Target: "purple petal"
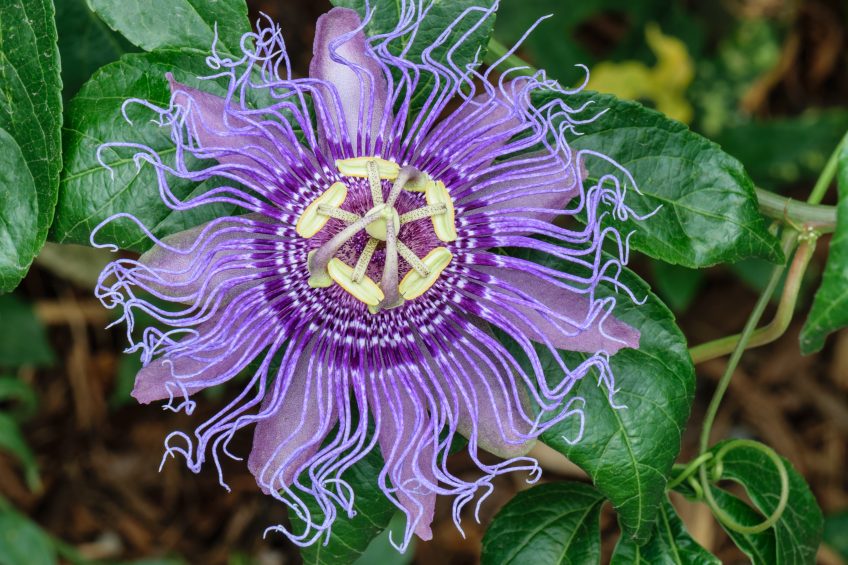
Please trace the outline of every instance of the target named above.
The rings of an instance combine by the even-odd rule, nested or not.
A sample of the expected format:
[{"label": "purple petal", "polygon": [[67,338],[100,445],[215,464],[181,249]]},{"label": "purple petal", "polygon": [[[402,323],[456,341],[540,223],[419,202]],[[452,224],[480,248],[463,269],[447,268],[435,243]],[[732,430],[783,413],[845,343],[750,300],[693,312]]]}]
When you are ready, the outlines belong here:
[{"label": "purple petal", "polygon": [[163,238],[163,244],[186,252],[175,252],[158,245],[145,252],[139,259],[139,263],[155,272],[155,276],[141,272],[138,276],[150,279],[144,281],[149,289],[165,297],[193,303],[198,292],[205,287],[206,296],[222,285],[225,296],[234,294],[238,288],[226,282],[237,277],[243,279],[256,271],[247,263],[236,256],[255,251],[254,243],[257,238],[262,239],[267,237],[252,229],[248,222],[260,222],[267,223],[267,219],[254,213],[233,221],[215,220],[217,229],[207,230],[208,223]]},{"label": "purple petal", "polygon": [[[581,330],[579,326],[586,318],[592,305],[588,297],[569,291],[535,275],[514,269],[479,266],[471,267],[502,281],[515,289],[529,293],[540,304],[536,307],[509,302],[509,306],[520,312],[528,320],[529,324],[505,308],[498,312],[516,326],[518,330],[537,342],[547,339],[556,348],[565,350],[592,353],[603,351],[612,354],[625,347],[638,348],[640,332],[610,315],[599,324],[601,316],[593,321],[589,327]],[[556,316],[573,320],[573,324]]]},{"label": "purple petal", "polygon": [[[532,423],[528,421],[529,408],[527,395],[522,385],[516,382],[515,374],[500,374],[510,370],[499,365],[497,359],[482,359],[475,352],[468,348],[454,346],[454,358],[460,366],[460,371],[469,377],[476,396],[475,405],[471,410],[464,402],[460,402],[457,431],[467,438],[471,438],[475,429],[477,434],[476,442],[478,447],[505,459],[522,456],[529,452],[535,443],[535,439],[527,439],[532,433]],[[499,371],[495,372],[489,362]]]},{"label": "purple petal", "polygon": [[[172,103],[183,110],[187,116],[190,132],[200,148],[207,151],[221,164],[234,165],[262,170],[267,170],[269,162],[285,162],[281,158],[280,150],[289,148],[286,142],[281,138],[276,139],[276,144],[265,137],[258,126],[237,115],[237,110],[224,98],[192,88],[177,82],[169,72],[167,76],[172,94]],[[234,169],[230,172],[248,181],[252,180],[248,172]]]},{"label": "purple petal", "polygon": [[[255,477],[259,486],[266,494],[289,485],[296,479],[300,470],[319,450],[324,439],[334,425],[338,417],[334,406],[326,407],[328,399],[319,399],[320,388],[329,388],[326,367],[322,372],[324,379],[319,378],[319,371],[313,366],[310,371],[310,349],[306,348],[299,358],[294,368],[286,377],[288,386],[282,399],[276,399],[279,404],[278,408],[258,422],[254,431],[253,444],[248,461],[248,468]],[[276,395],[268,390],[262,404],[262,412],[271,407]]]},{"label": "purple petal", "polygon": [[[433,442],[428,440],[426,432],[429,428],[429,417],[424,409],[418,406],[411,400],[415,393],[402,389],[396,396],[394,405],[380,394],[377,400],[380,404],[381,421],[378,440],[392,484],[397,490],[397,497],[406,514],[409,521],[414,524],[414,533],[423,540],[432,540],[431,525],[435,510],[436,494],[429,484],[435,485],[437,481],[432,467],[435,456]],[[427,422],[416,422],[416,418],[423,418]]]},{"label": "purple petal", "polygon": [[[569,202],[580,194],[580,186],[577,181],[574,166],[565,165],[558,159],[547,153],[532,153],[515,157],[503,163],[504,168],[516,163],[513,169],[485,175],[481,183],[484,187],[471,195],[467,204],[470,214],[508,209],[516,209],[511,215],[551,222],[560,214],[554,212],[523,210],[536,208],[554,210],[564,210]],[[581,166],[581,177],[586,178],[585,169]]]},{"label": "purple petal", "polygon": [[[356,147],[357,134],[364,129],[369,130],[372,141],[380,133],[383,114],[387,104],[388,86],[382,68],[368,44],[358,14],[353,10],[345,8],[334,8],[317,19],[312,61],[310,65],[310,77],[328,82],[334,86],[340,98],[343,114],[340,121],[341,127],[346,130],[352,143]],[[341,42],[341,37],[352,33],[351,37]],[[332,102],[326,101],[327,106],[331,106]],[[337,39],[340,43],[331,45]],[[361,104],[364,113],[360,113]]]},{"label": "purple petal", "polygon": [[235,344],[207,341],[206,336],[215,329],[222,317],[218,315],[197,327],[198,335],[185,338],[180,344],[195,342],[199,345],[188,345],[184,354],[165,355],[152,361],[140,370],[136,377],[132,395],[139,403],[146,404],[157,401],[191,395],[198,391],[220,383],[233,377],[248,365],[264,346],[267,340],[255,339],[245,336]]}]

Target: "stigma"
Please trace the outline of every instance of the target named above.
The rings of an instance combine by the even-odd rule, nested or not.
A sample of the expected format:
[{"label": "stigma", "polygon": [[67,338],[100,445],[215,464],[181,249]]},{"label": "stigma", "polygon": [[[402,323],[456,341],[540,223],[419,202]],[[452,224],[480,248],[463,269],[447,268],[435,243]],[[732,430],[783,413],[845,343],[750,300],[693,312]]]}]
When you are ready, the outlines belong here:
[{"label": "stigma", "polygon": [[[414,241],[404,241],[399,237],[402,226],[415,222],[426,222],[438,241],[449,243],[457,239],[454,205],[450,193],[445,184],[414,168],[377,157],[358,157],[335,161],[340,176],[351,178],[351,182],[335,182],[308,205],[298,218],[295,228],[300,237],[311,239],[325,229],[331,219],[340,220],[345,226],[321,245],[308,254],[309,285],[315,288],[329,287],[335,284],[367,306],[371,313],[397,307],[424,294],[434,285],[454,256],[444,245],[433,248],[422,258],[412,250],[421,246]],[[367,179],[367,194],[363,195],[371,207],[362,213],[366,206],[359,207],[359,214],[343,207],[350,196],[350,191],[363,186],[362,179]],[[352,265],[346,263],[339,253],[353,238],[363,232],[368,238]],[[424,194],[419,206],[401,213],[397,209],[398,198],[404,192]],[[382,275],[377,282],[366,274],[377,250],[384,250]],[[411,267],[400,281],[400,259]],[[392,181],[388,196],[384,198],[383,181]],[[418,233],[420,238],[420,230],[406,230],[407,234]]]}]

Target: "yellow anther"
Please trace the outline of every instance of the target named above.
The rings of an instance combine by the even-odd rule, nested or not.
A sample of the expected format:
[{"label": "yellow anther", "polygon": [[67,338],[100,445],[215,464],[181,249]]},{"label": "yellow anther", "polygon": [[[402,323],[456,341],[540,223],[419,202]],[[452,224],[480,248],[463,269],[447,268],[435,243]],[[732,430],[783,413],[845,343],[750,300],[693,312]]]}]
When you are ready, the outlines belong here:
[{"label": "yellow anther", "polygon": [[319,274],[310,276],[307,282],[311,288],[326,288],[332,286],[333,280],[329,275],[325,274]]},{"label": "yellow anther", "polygon": [[326,205],[335,208],[339,207],[345,200],[347,195],[347,188],[345,184],[340,182],[336,182],[310,204],[304,211],[299,218],[296,224],[296,231],[301,237],[310,238],[317,234],[326,224],[329,220],[330,216],[320,213],[319,206]]},{"label": "yellow anther", "polygon": [[387,207],[382,210],[380,219],[379,219],[367,225],[365,229],[370,236],[381,241],[386,241],[387,237],[387,228],[389,219],[391,219],[394,225],[394,231],[396,235],[401,227],[400,218],[398,213],[394,208]]},{"label": "yellow anther", "polygon": [[450,251],[444,247],[438,247],[430,251],[422,260],[428,271],[428,276],[421,276],[417,271],[412,270],[407,273],[399,284],[399,293],[407,300],[411,300],[420,296],[430,288],[436,281],[442,272],[449,264],[453,257]]},{"label": "yellow anther", "polygon": [[336,166],[339,172],[345,176],[361,178],[368,178],[367,162],[371,161],[375,161],[378,166],[381,180],[394,180],[397,178],[400,168],[399,164],[377,157],[357,157],[336,161]]},{"label": "yellow anther", "polygon": [[446,213],[434,215],[431,218],[435,234],[441,241],[450,242],[457,240],[457,234],[455,226],[455,212],[452,200],[443,182],[438,181],[428,184],[425,194],[427,204],[431,206],[442,204],[446,206]]},{"label": "yellow anther", "polygon": [[354,282],[353,277],[354,269],[337,258],[333,258],[327,266],[327,270],[331,278],[347,292],[360,301],[370,306],[376,306],[384,299],[384,295],[381,289],[373,280],[366,276],[360,282]]},{"label": "yellow anther", "polygon": [[403,187],[403,189],[412,192],[426,192],[428,186],[434,183],[426,173],[421,172],[418,177],[413,180],[408,181]]}]

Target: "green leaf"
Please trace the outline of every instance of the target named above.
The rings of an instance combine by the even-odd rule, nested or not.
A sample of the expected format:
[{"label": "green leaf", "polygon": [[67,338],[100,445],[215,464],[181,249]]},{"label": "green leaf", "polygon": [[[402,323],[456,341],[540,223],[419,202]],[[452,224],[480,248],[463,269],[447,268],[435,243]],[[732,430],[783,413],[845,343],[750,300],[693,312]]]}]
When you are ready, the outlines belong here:
[{"label": "green leaf", "polygon": [[653,286],[673,311],[677,313],[685,312],[693,301],[704,282],[703,272],[659,261],[652,261],[651,265]]},{"label": "green leaf", "polygon": [[[27,184],[16,198],[30,197],[32,210],[20,210],[20,204],[14,204],[13,208],[28,216],[35,214],[34,232],[22,246],[19,251],[21,258],[17,267],[26,269],[31,258],[43,244],[52,220],[57,196],[59,174],[61,167],[61,135],[62,113],[60,68],[53,5],[51,0],[3,0],[0,4],[0,103],[0,125],[17,143],[31,173],[33,184],[22,175],[6,172],[0,180],[5,183],[17,177]],[[0,151],[4,156],[0,168],[18,167],[19,156],[4,136]],[[19,275],[0,272],[0,291],[9,290]],[[3,242],[0,263],[6,263],[9,243]],[[4,210],[10,186],[0,187]],[[0,224],[9,219],[5,210],[0,215]],[[30,186],[35,186],[35,194],[29,194]],[[25,225],[30,226],[31,220],[27,219]],[[23,225],[18,222],[15,231]]]},{"label": "green leaf", "polygon": [[22,465],[26,482],[30,489],[35,491],[40,489],[40,481],[37,464],[33,453],[27,444],[16,421],[9,415],[0,411],[0,451],[6,452],[14,456]]},{"label": "green leaf", "polygon": [[112,393],[109,399],[109,405],[113,408],[118,408],[127,404],[132,400],[131,393],[132,392],[137,374],[142,369],[141,354],[140,352],[122,354],[119,360]]},{"label": "green leaf", "polygon": [[16,141],[5,130],[0,129],[0,205],[0,293],[10,291],[18,285],[27,272],[32,261],[38,252],[41,243],[38,237],[38,198],[34,181],[23,154]]},{"label": "green leaf", "polygon": [[824,530],[824,543],[836,551],[843,559],[848,560],[848,511],[843,511],[829,516],[825,519]]},{"label": "green leaf", "polygon": [[599,516],[604,497],[590,486],[578,483],[551,483],[537,486],[519,493],[498,512],[485,534],[482,544],[482,565],[502,565],[531,563],[535,565],[564,564],[598,564],[601,554]]},{"label": "green leaf", "polygon": [[52,565],[58,562],[55,550],[51,540],[43,530],[24,516],[14,511],[5,510],[0,512],[0,565]]},{"label": "green leaf", "polygon": [[[231,212],[234,207],[226,205],[209,205],[188,211],[176,212],[167,207],[160,197],[153,167],[148,164],[138,169],[133,159],[136,149],[110,148],[101,153],[102,160],[112,171],[101,166],[97,159],[98,146],[107,142],[128,142],[144,144],[157,151],[166,163],[172,164],[176,149],[169,136],[169,127],[162,128],[151,122],[152,112],[138,105],[129,105],[126,112],[133,124],[127,123],[121,115],[121,106],[127,98],[140,98],[165,107],[170,103],[170,90],[164,74],[171,71],[178,81],[223,96],[226,92],[224,84],[210,80],[199,82],[196,77],[210,73],[203,52],[191,50],[162,50],[154,53],[130,54],[98,71],[70,103],[65,142],[65,167],[53,236],[59,242],[88,244],[92,229],[105,219],[118,212],[131,212],[159,237],[181,231]],[[144,251],[150,244],[133,222],[122,219],[106,226],[98,235],[99,242],[114,242],[123,248]],[[185,198],[220,183],[213,178],[200,185],[171,176],[170,187],[178,197]],[[189,168],[197,161],[189,160]]]},{"label": "green leaf", "polygon": [[655,565],[659,564],[678,565],[720,565],[721,561],[697,543],[689,534],[671,503],[666,498],[661,505],[655,530],[648,542],[641,546],[637,545],[632,539],[622,536],[615,548],[611,561],[611,565]]},{"label": "green leaf", "polygon": [[[428,6],[427,14],[422,21],[411,45],[408,44],[408,37],[403,41],[394,41],[391,48],[393,54],[398,54],[406,48],[405,59],[420,64],[423,51],[431,46],[446,29],[470,7],[489,8],[494,4],[494,0],[453,0],[434,2]],[[476,11],[469,14],[454,27],[447,41],[429,55],[431,59],[440,63],[446,63],[448,54],[454,43],[468,33],[461,46],[451,53],[451,60],[462,69],[476,61],[482,63],[495,22],[494,14],[473,31],[469,31],[480,21],[481,12]],[[369,7],[374,10],[373,18],[366,24],[365,32],[370,36],[389,32],[395,29],[399,19],[402,3],[395,0],[372,0]],[[420,107],[435,81],[432,76],[424,74],[411,103],[414,108]],[[332,0],[333,5],[355,9],[363,19],[366,13],[366,0]]]},{"label": "green leaf", "polygon": [[[757,562],[782,564],[814,564],[817,550],[822,538],[823,516],[814,496],[803,478],[785,458],[781,458],[787,470],[789,479],[789,497],[785,510],[776,524],[761,534],[742,534],[725,528],[737,545]],[[722,478],[742,484],[758,512],[727,492],[714,487],[713,491],[719,505],[741,523],[748,526],[758,524],[774,511],[780,496],[780,479],[772,461],[762,451],[743,445],[728,451],[722,461]],[[729,442],[725,441],[714,446],[711,450],[714,454]]]},{"label": "green leaf", "polygon": [[13,295],[2,295],[0,299],[0,350],[0,367],[13,368],[26,365],[38,367],[47,366],[53,362],[54,356],[46,337],[43,326],[30,305],[24,302]]},{"label": "green leaf", "polygon": [[829,252],[821,286],[815,296],[811,310],[800,334],[800,346],[803,354],[809,354],[818,351],[823,347],[825,339],[830,333],[848,325],[848,144],[843,144],[839,157],[837,173],[839,200],[837,208],[837,223],[836,230],[830,243]]},{"label": "green leaf", "polygon": [[[576,384],[573,395],[585,398],[586,425],[580,441],[573,445],[568,442],[579,436],[580,424],[575,417],[567,419],[543,433],[542,441],[565,455],[589,474],[597,488],[614,504],[624,531],[638,543],[644,543],[650,536],[672,466],[679,452],[682,433],[693,401],[695,377],[685,338],[675,323],[674,316],[650,290],[647,283],[625,268],[618,279],[638,297],[647,299],[643,305],[636,305],[619,292],[613,315],[641,331],[640,349],[623,349],[611,358],[610,365],[616,380],[615,402],[624,408],[612,408],[606,392],[590,374]],[[552,382],[560,378],[561,369],[546,349],[536,348]],[[584,353],[560,352],[570,367],[587,358]],[[555,260],[541,256],[533,260],[557,269]],[[598,298],[614,295],[609,289],[600,286],[597,293]]]},{"label": "green leaf", "polygon": [[209,51],[213,43],[216,25],[218,34],[218,50],[236,54],[241,53],[240,42],[242,35],[251,30],[247,15],[247,8],[244,0],[88,0],[91,7],[112,29],[120,33],[136,46],[148,51],[164,48],[194,48]]},{"label": "green leaf", "polygon": [[[302,549],[301,554],[305,565],[320,564],[334,565],[344,563],[352,563],[364,553],[373,539],[386,529],[398,509],[383,493],[378,485],[377,480],[384,464],[378,450],[373,450],[343,475],[343,479],[349,483],[355,495],[354,502],[355,517],[349,518],[341,511],[333,524],[331,534],[325,546],[323,538],[311,546]],[[313,503],[307,502],[312,512],[320,517],[320,509]],[[289,515],[297,532],[297,524],[303,525],[294,515]]]},{"label": "green leaf", "polygon": [[740,159],[758,186],[769,189],[779,188],[805,180],[814,180],[821,171],[834,147],[838,145],[841,137],[848,128],[848,111],[840,108],[829,110],[812,110],[799,116],[785,117],[763,121],[752,121],[724,129],[716,140],[726,152]]},{"label": "green leaf", "polygon": [[[772,564],[777,564],[775,533],[774,529],[770,529],[758,534],[742,534],[725,528],[729,536],[740,550],[750,557],[753,563]],[[763,516],[751,508],[748,504],[731,494],[719,489],[714,489],[713,494],[720,507],[730,514],[736,521],[745,526],[755,526],[763,521]]]},{"label": "green leaf", "polygon": [[14,377],[0,376],[0,405],[11,402],[16,405],[15,411],[7,410],[9,414],[20,420],[28,419],[35,414],[37,407],[37,398],[32,388],[26,383]]},{"label": "green leaf", "polygon": [[89,7],[86,0],[61,0],[56,3],[56,19],[58,31],[58,42],[62,65],[63,97],[66,101],[70,99],[98,68],[117,59],[125,53],[136,50],[133,46],[111,30]]},{"label": "green leaf", "polygon": [[[658,209],[657,213],[643,221],[630,220],[617,226],[624,232],[635,232],[631,242],[632,247],[652,257],[669,263],[695,268],[736,261],[749,257],[761,257],[780,263],[783,258],[778,240],[767,231],[765,220],[759,212],[753,184],[740,163],[709,140],[691,131],[685,126],[635,102],[623,101],[612,96],[590,92],[582,92],[563,98],[573,108],[592,102],[579,116],[588,118],[598,112],[607,111],[591,123],[576,127],[581,134],[570,141],[572,149],[597,151],[609,156],[627,169],[636,181],[641,195],[628,186],[626,202],[638,215],[646,215]],[[607,162],[587,156],[585,164],[593,181],[614,170]],[[538,105],[563,95],[547,92],[534,97],[534,103]]]},{"label": "green leaf", "polygon": [[364,553],[355,561],[355,565],[370,565],[374,564],[385,565],[406,565],[412,562],[415,552],[416,538],[413,538],[404,553],[399,553],[390,541],[402,539],[404,533],[406,520],[405,515],[401,512],[396,512],[389,525],[383,532],[371,541]]}]

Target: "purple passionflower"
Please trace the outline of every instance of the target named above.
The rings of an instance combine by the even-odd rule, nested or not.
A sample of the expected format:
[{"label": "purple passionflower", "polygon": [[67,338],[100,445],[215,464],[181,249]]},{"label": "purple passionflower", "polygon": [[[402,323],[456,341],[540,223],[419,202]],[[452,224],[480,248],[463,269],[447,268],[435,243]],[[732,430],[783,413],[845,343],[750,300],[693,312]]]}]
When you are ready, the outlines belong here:
[{"label": "purple passionflower", "polygon": [[[97,293],[107,307],[122,306],[132,350],[141,350],[143,363],[132,394],[140,402],[168,401],[166,408],[193,412],[193,393],[237,379],[242,392],[191,435],[174,431],[166,441],[166,455],[182,454],[195,473],[210,457],[220,471],[219,458],[238,429],[253,427],[253,445],[247,464],[263,491],[284,502],[306,525],[302,528],[275,527],[303,546],[328,534],[339,509],[352,515],[355,496],[343,473],[372,450],[379,449],[385,465],[374,481],[408,519],[400,549],[414,534],[429,540],[436,495],[452,495],[458,528],[461,508],[481,490],[484,499],[495,475],[523,468],[538,478],[537,462],[526,455],[540,433],[568,417],[583,423],[583,400],[571,393],[574,384],[594,369],[611,396],[615,388],[607,359],[622,347],[638,347],[639,332],[611,316],[615,299],[594,296],[602,280],[624,288],[615,280],[627,255],[626,239],[602,223],[608,213],[625,220],[631,213],[622,200],[633,179],[604,154],[570,150],[565,137],[581,122],[565,101],[570,93],[540,72],[527,77],[505,70],[497,81],[474,65],[459,68],[449,56],[470,34],[451,34],[461,24],[472,30],[484,25],[496,8],[470,8],[415,59],[406,54],[428,9],[403,1],[397,28],[369,38],[356,11],[336,7],[318,20],[309,78],[293,78],[279,27],[270,24],[244,37],[238,60],[211,52],[212,79],[227,78],[229,89],[223,98],[179,83],[169,76],[172,95],[167,109],[134,99],[156,112],[160,125],[169,129],[176,150],[169,162],[142,144],[110,144],[138,149],[137,160],[154,166],[162,199],[176,211],[223,203],[238,206],[240,213],[158,240],[145,229],[156,245],[137,260],[117,259],[102,274]],[[445,463],[456,433],[468,438],[468,452],[481,471],[478,479],[455,476]],[[171,177],[211,183],[217,187],[183,201],[170,190]],[[159,321],[135,343],[132,334],[136,309]],[[595,157],[613,172],[590,184],[583,165]],[[570,367],[557,355],[560,349],[587,353],[585,362]],[[557,270],[509,250],[524,249],[568,267]],[[562,95],[534,108],[532,94],[551,89]],[[535,347],[550,349],[559,364],[544,369]],[[448,49],[446,64],[430,58],[434,49]],[[618,256],[602,255],[603,241],[611,239]],[[502,457],[501,463],[479,455],[481,449]]]}]

